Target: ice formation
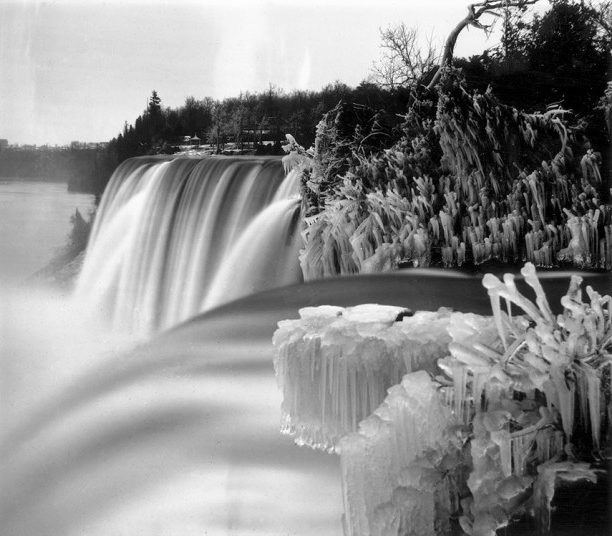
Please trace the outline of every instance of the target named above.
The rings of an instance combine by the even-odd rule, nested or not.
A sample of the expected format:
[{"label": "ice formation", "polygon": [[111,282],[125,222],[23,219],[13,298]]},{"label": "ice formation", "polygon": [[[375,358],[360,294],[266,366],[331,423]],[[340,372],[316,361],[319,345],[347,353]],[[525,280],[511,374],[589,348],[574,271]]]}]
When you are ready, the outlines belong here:
[{"label": "ice formation", "polygon": [[[609,348],[612,341],[610,318],[610,300],[587,288],[590,303],[583,303],[579,277],[573,275],[567,294],[561,299],[564,312],[556,317],[552,312],[532,264],[527,263],[520,273],[535,293],[535,303],[519,292],[513,274],[506,274],[502,281],[490,274],[484,277],[483,283],[491,298],[493,317],[490,321],[498,333],[483,329],[469,334],[470,328],[455,328],[449,348],[449,356],[438,363],[445,373],[448,404],[465,425],[464,438],[470,449],[471,470],[466,483],[470,493],[462,503],[461,526],[466,533],[475,536],[491,536],[517,516],[527,512],[534,512],[544,530],[548,529],[551,502],[557,479],[596,481],[595,470],[586,463],[574,463],[575,455],[595,461],[610,455],[610,435],[603,436],[603,428],[609,430],[610,398],[604,391],[604,384],[609,383],[611,359]],[[521,310],[522,315],[512,316],[511,304]]]},{"label": "ice formation", "polygon": [[359,424],[359,432],[344,437],[340,442],[344,503],[344,528],[347,536],[400,534],[418,536],[446,532],[451,513],[458,508],[457,483],[461,480],[456,473],[461,455],[461,441],[457,432],[456,419],[442,401],[438,387],[424,370],[405,375],[401,384],[392,387],[383,404],[369,417]]},{"label": "ice formation", "polygon": [[580,277],[572,276],[568,292],[561,300],[564,313],[554,316],[532,265],[527,263],[520,273],[535,293],[535,303],[519,292],[511,273],[501,280],[489,274],[482,281],[490,296],[493,317],[445,311],[422,313],[396,321],[400,308],[370,305],[344,309],[330,306],[300,310],[300,319],[281,322],[275,335],[277,380],[284,394],[282,429],[304,444],[341,453],[346,535],[441,535],[457,528],[454,520],[469,536],[495,536],[497,530],[523,514],[533,514],[542,530],[549,530],[551,504],[558,481],[597,481],[597,473],[612,456],[612,299],[586,287],[589,302],[583,301]]},{"label": "ice formation", "polygon": [[281,321],[272,341],[277,350],[274,362],[278,383],[284,397],[282,408],[282,432],[293,436],[298,444],[333,451],[341,437],[357,430],[359,422],[369,416],[383,401],[389,388],[399,383],[406,373],[416,370],[436,371],[436,360],[444,356],[450,337],[445,330],[450,318],[450,311],[420,312],[408,317],[408,310],[398,307],[367,304],[345,309],[331,306],[300,309],[300,319]]}]

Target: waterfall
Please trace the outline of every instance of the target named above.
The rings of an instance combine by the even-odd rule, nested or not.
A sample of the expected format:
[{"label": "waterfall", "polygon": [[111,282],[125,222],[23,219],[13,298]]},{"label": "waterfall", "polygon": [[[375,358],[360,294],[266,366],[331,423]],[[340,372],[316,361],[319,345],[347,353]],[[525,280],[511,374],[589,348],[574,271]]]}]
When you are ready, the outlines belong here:
[{"label": "waterfall", "polygon": [[93,312],[106,314],[117,328],[144,334],[152,333],[176,324],[204,310],[251,293],[301,281],[298,259],[300,245],[298,181],[294,173],[285,178],[280,159],[268,157],[142,157],[126,160],[114,173],[102,199],[75,294]]}]

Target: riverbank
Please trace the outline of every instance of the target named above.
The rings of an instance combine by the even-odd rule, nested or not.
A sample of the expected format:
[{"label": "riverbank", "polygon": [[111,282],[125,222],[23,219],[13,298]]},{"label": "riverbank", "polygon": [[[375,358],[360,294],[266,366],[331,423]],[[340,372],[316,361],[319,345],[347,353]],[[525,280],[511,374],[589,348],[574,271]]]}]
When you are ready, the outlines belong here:
[{"label": "riverbank", "polygon": [[76,254],[72,253],[62,254],[52,259],[42,268],[29,277],[25,282],[29,285],[39,285],[50,286],[63,291],[71,291],[75,284],[82,267],[85,257],[85,250],[82,250]]}]

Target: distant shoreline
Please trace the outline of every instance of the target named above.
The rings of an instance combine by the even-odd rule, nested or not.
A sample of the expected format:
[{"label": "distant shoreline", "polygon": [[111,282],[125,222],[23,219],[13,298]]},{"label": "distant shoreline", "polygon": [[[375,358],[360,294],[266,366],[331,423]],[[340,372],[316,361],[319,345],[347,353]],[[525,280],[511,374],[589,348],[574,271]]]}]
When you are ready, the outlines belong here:
[{"label": "distant shoreline", "polygon": [[68,178],[62,179],[53,177],[49,178],[41,177],[6,177],[0,176],[0,184],[4,184],[14,182],[40,182],[49,183],[68,184]]}]

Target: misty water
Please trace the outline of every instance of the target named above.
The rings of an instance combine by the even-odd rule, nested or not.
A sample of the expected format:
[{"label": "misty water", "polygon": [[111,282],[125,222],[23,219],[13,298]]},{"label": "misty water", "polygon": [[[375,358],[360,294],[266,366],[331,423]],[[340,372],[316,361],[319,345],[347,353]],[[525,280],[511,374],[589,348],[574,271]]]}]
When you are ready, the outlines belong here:
[{"label": "misty water", "polygon": [[275,298],[227,314],[215,311],[149,341],[131,339],[129,334],[108,330],[105,323],[91,313],[83,314],[87,291],[82,291],[81,302],[39,285],[21,284],[64,245],[70,229],[69,219],[76,207],[85,215],[93,199],[66,193],[64,184],[7,183],[2,185],[2,299],[0,305],[0,513],[3,536],[22,536],[26,534],[70,535],[245,534],[340,534],[342,502],[337,458],[303,451],[279,433],[281,395],[276,386],[272,362],[271,336],[277,321],[297,311],[295,305],[283,310],[283,301]]}]

